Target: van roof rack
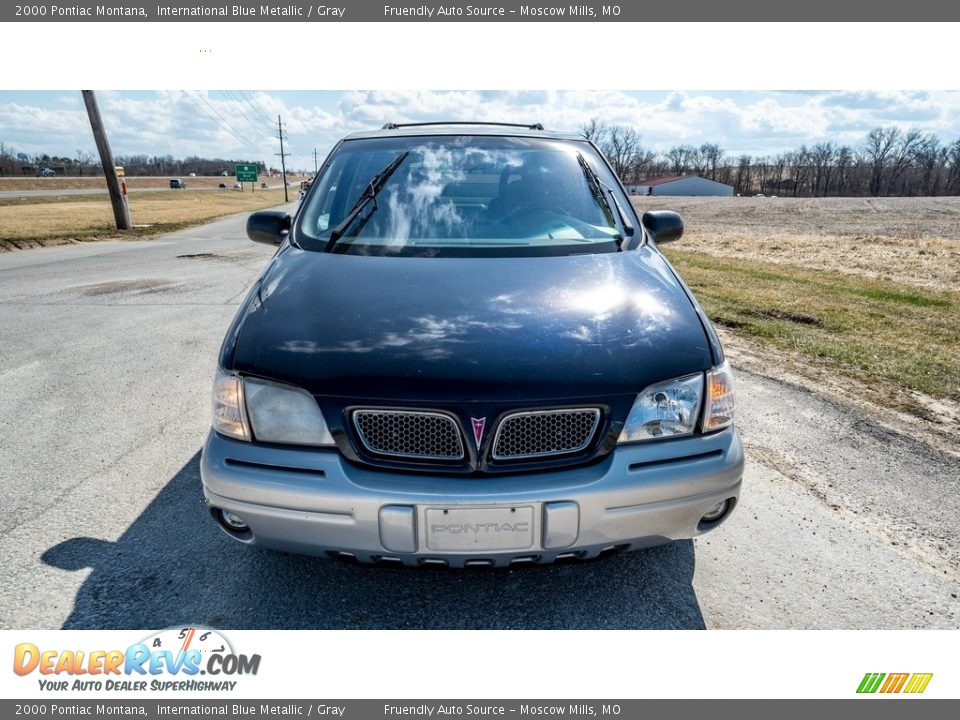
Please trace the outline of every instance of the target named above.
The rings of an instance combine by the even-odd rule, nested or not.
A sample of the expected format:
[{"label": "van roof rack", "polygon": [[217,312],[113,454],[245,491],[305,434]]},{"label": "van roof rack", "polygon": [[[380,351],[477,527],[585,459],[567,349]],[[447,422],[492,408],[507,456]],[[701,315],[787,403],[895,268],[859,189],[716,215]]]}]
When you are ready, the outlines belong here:
[{"label": "van roof rack", "polygon": [[522,123],[488,122],[478,121],[439,121],[437,122],[395,123],[387,123],[381,128],[384,130],[392,130],[407,127],[416,127],[446,125],[471,126],[475,126],[479,125],[486,126],[518,127],[533,130],[543,131],[544,127],[542,123],[532,123],[534,124]]}]

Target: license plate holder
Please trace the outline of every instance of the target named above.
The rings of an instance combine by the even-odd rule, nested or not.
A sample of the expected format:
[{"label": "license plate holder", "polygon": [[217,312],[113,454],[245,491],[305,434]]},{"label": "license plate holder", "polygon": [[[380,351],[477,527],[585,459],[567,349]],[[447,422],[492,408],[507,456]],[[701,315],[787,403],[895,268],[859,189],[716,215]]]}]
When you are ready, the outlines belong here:
[{"label": "license plate holder", "polygon": [[534,547],[534,508],[530,506],[451,506],[447,507],[428,507],[425,511],[425,538],[427,548],[432,551],[449,552],[487,552],[525,550]]}]

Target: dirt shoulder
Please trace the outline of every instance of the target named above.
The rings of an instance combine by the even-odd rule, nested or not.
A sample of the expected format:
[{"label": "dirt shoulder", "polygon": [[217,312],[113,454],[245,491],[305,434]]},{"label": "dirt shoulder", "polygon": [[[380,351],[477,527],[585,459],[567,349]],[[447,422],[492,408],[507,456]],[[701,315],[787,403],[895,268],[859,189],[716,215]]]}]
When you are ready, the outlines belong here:
[{"label": "dirt shoulder", "polygon": [[[802,354],[784,350],[722,327],[716,327],[728,358],[734,367],[802,389],[846,407],[896,433],[914,438],[934,449],[960,459],[960,403],[937,398],[915,391],[906,390],[891,384],[880,384],[857,379],[821,363],[812,362]],[[923,410],[906,411],[903,407],[919,408]]]}]

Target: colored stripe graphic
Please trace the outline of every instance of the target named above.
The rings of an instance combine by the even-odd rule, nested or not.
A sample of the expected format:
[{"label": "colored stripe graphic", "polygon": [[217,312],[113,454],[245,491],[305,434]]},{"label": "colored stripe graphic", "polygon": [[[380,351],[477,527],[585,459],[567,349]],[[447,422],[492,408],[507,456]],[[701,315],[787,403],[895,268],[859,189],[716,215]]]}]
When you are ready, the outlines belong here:
[{"label": "colored stripe graphic", "polygon": [[909,673],[891,673],[878,692],[885,693],[899,693],[909,677]]},{"label": "colored stripe graphic", "polygon": [[885,673],[866,673],[857,690],[857,693],[872,693],[876,692],[885,676]]},{"label": "colored stripe graphic", "polygon": [[874,693],[889,694],[905,693],[914,694],[923,693],[932,678],[933,673],[892,673],[888,675],[883,673],[871,673],[867,672],[864,676],[856,691],[860,694],[870,694]]},{"label": "colored stripe graphic", "polygon": [[904,692],[907,693],[923,693],[932,678],[933,673],[915,673],[912,676]]}]

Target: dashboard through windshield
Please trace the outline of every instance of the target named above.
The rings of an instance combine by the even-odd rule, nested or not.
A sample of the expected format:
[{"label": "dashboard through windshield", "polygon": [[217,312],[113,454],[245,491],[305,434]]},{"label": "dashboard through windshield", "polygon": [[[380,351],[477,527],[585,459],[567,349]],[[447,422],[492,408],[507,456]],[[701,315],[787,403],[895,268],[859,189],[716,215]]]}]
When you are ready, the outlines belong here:
[{"label": "dashboard through windshield", "polygon": [[580,159],[586,161],[606,188],[617,188],[617,182],[590,143],[526,137],[476,136],[415,136],[344,141],[326,163],[298,219],[297,244],[306,249],[355,254],[433,256],[555,255],[616,251],[623,238],[616,213],[626,197],[610,203],[594,181],[593,187]]}]

